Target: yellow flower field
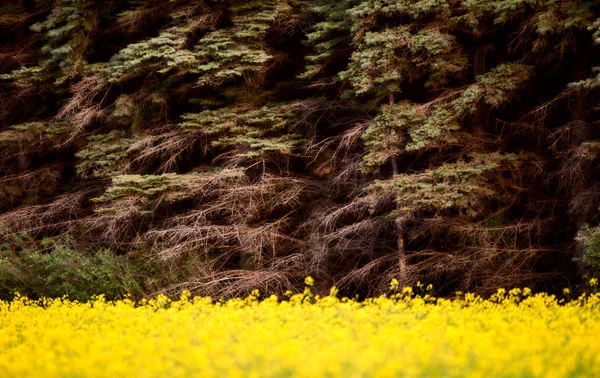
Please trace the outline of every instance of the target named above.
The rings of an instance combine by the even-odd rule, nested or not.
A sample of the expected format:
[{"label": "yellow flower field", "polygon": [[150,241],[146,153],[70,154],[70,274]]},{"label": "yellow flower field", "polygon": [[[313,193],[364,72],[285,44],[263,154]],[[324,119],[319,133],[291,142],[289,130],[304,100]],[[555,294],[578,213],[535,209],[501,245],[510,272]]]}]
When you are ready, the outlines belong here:
[{"label": "yellow flower field", "polygon": [[479,377],[600,377],[600,295],[587,295],[565,304],[548,295],[530,295],[528,290],[501,291],[487,301],[470,294],[451,300],[412,295],[408,288],[404,293],[365,301],[340,300],[333,296],[323,298],[313,297],[309,291],[282,301],[274,297],[259,301],[254,297],[215,303],[208,298],[191,298],[185,293],[178,302],[162,297],[136,304],[128,300],[109,302],[100,298],[85,304],[61,299],[34,301],[19,297],[11,302],[0,302],[0,377],[186,377],[190,376],[205,377],[392,377],[396,376]]}]

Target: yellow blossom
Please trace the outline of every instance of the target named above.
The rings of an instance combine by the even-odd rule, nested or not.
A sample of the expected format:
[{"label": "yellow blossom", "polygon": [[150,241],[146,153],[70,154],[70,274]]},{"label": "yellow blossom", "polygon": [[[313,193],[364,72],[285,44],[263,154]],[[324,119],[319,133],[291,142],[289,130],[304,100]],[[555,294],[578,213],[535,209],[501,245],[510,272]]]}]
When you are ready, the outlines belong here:
[{"label": "yellow blossom", "polygon": [[178,301],[162,296],[136,303],[128,298],[121,301],[108,301],[101,296],[88,303],[73,302],[63,298],[32,300],[19,296],[10,302],[0,301],[0,377],[54,377],[71,376],[94,377],[134,376],[147,377],[317,377],[385,377],[408,376],[478,377],[519,376],[543,377],[600,376],[600,344],[596,341],[600,330],[600,294],[591,294],[566,302],[545,294],[532,295],[529,289],[505,291],[500,289],[490,300],[468,293],[453,299],[433,298],[430,294],[422,297],[405,288],[402,295],[383,296],[359,302],[348,298],[337,299],[338,291],[333,289],[330,296],[307,299],[303,294],[290,295],[287,301],[272,295],[260,301],[258,291],[249,297],[216,302],[210,298],[193,297],[186,291]]}]

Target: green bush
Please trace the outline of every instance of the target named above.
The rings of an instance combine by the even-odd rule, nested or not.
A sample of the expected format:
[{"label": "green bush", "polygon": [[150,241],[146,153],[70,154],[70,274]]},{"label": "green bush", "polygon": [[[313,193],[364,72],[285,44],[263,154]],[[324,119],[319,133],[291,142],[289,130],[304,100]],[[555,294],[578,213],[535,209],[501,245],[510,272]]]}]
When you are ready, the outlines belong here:
[{"label": "green bush", "polygon": [[17,292],[30,297],[57,297],[68,296],[70,299],[84,301],[95,295],[104,294],[108,298],[118,298],[128,294],[138,298],[144,295],[144,281],[150,269],[149,263],[143,259],[132,260],[127,256],[117,255],[109,250],[103,249],[94,252],[74,250],[69,244],[68,238],[60,240],[44,239],[39,243],[35,243],[25,237],[16,237],[0,246],[0,299],[11,299]]},{"label": "green bush", "polygon": [[600,277],[600,226],[594,227],[590,227],[586,224],[579,232],[576,239],[584,245],[584,250],[582,259],[586,269],[589,271],[591,277]]}]

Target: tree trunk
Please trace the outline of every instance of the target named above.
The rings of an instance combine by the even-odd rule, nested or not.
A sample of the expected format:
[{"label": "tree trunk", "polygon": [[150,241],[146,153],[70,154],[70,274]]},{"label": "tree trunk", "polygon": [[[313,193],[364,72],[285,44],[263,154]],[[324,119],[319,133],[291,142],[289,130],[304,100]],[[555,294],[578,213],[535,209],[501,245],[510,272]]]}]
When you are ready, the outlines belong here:
[{"label": "tree trunk", "polygon": [[[405,283],[407,278],[406,269],[406,256],[405,243],[404,226],[403,221],[397,218],[395,224],[396,224],[397,238],[397,247],[399,258],[399,263],[400,279],[401,283]],[[392,166],[393,176],[399,175],[398,158],[399,157],[395,156],[392,159]]]},{"label": "tree trunk", "polygon": [[[407,276],[406,271],[406,255],[405,244],[404,227],[403,223],[400,219],[396,219],[395,224],[396,224],[397,238],[397,249],[399,257],[400,282],[404,284],[406,281]],[[393,176],[399,175],[398,156],[393,156],[391,160],[392,166],[392,172]],[[389,103],[390,105],[394,104],[396,100],[394,91],[388,94]],[[386,24],[386,28],[389,28],[389,24]]]}]

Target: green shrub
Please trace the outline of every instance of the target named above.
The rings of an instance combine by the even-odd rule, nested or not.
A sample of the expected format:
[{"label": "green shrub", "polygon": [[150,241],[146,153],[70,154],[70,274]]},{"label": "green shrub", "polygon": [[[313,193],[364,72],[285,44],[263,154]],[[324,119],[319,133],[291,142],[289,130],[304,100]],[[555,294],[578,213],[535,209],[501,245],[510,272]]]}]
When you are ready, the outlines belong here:
[{"label": "green shrub", "polygon": [[600,277],[600,226],[594,227],[590,227],[586,224],[579,232],[576,239],[584,245],[583,257],[582,258],[585,267],[589,272],[591,277]]},{"label": "green shrub", "polygon": [[144,296],[144,278],[148,273],[150,266],[144,259],[131,260],[128,256],[117,255],[109,250],[103,249],[94,252],[74,250],[69,244],[68,238],[60,240],[44,239],[39,243],[35,243],[25,237],[19,237],[0,245],[0,299],[11,299],[17,292],[32,297],[61,297],[65,295],[74,300],[85,301],[94,295],[105,294],[107,298],[118,298],[127,294],[137,297]]}]

